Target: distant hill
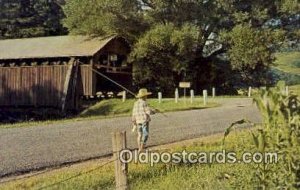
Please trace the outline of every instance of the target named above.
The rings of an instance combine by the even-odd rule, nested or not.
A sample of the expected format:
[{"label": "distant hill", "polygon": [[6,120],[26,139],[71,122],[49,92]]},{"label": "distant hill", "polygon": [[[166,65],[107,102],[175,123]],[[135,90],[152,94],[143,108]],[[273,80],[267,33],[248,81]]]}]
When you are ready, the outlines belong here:
[{"label": "distant hill", "polygon": [[274,82],[281,80],[283,80],[289,85],[295,85],[300,84],[300,52],[284,52],[280,53],[277,53],[276,56],[277,59],[275,63],[275,66],[272,67],[271,72],[273,76]]},{"label": "distant hill", "polygon": [[295,74],[299,74],[300,76],[300,52],[285,52],[283,53],[277,53],[276,56],[275,68],[276,68],[281,71],[288,73]]}]

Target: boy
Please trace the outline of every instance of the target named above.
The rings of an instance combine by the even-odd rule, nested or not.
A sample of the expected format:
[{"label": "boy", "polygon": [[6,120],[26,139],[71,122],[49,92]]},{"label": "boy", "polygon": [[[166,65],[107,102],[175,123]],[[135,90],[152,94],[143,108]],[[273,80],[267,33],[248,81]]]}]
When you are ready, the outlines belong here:
[{"label": "boy", "polygon": [[147,100],[147,96],[151,95],[152,93],[147,91],[147,89],[143,88],[141,90],[140,88],[138,95],[135,97],[139,99],[134,103],[134,105],[132,114],[133,130],[134,131],[136,127],[138,135],[137,140],[139,151],[140,152],[144,150],[146,143],[148,139],[149,131],[149,123],[151,120],[150,115],[155,113],[148,105],[146,101]]}]

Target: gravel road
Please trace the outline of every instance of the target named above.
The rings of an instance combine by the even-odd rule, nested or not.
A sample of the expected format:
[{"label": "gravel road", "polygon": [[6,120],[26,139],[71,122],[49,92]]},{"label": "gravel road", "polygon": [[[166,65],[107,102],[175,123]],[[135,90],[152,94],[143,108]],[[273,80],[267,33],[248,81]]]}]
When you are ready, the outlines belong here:
[{"label": "gravel road", "polygon": [[[5,176],[18,174],[34,170],[43,169],[49,167],[59,166],[63,164],[71,163],[104,156],[110,153],[112,148],[111,141],[111,132],[118,130],[127,130],[128,145],[132,148],[136,146],[136,140],[135,136],[131,131],[131,123],[129,117],[118,118],[95,120],[89,120],[74,122],[22,128],[0,129],[0,178]],[[247,98],[226,98],[217,100],[223,105],[221,107],[198,110],[187,111],[167,113],[168,118],[158,113],[152,117],[152,121],[150,125],[150,132],[149,145],[159,145],[202,136],[225,131],[229,124],[239,119],[246,118],[254,122],[260,122],[261,118],[257,108],[252,104],[252,100]]]}]

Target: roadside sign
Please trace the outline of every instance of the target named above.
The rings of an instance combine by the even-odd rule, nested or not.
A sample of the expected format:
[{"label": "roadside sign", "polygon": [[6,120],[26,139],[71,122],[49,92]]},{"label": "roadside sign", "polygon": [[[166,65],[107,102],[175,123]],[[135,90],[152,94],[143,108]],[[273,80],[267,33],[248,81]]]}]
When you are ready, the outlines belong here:
[{"label": "roadside sign", "polygon": [[179,85],[179,87],[184,89],[184,101],[186,105],[186,90],[187,88],[191,88],[191,83],[189,82],[180,82]]},{"label": "roadside sign", "polygon": [[191,83],[189,82],[180,82],[179,85],[180,88],[190,88],[191,87]]}]

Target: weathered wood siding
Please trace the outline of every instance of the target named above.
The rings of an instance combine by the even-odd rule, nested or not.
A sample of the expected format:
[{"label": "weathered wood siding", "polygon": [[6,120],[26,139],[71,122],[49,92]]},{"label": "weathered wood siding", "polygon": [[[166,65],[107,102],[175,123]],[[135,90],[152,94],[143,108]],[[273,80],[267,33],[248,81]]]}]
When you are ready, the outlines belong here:
[{"label": "weathered wood siding", "polygon": [[[58,65],[56,66],[38,66],[16,67],[0,67],[0,106],[26,106],[49,107],[61,107],[61,102],[64,86],[64,84],[68,68],[68,65]],[[93,95],[95,90],[93,86],[93,75],[92,71],[87,67],[91,67],[91,65],[81,65],[78,80],[82,80],[78,82],[79,87],[78,92],[79,95]]]},{"label": "weathered wood siding", "polygon": [[[25,106],[48,107],[54,107],[58,108],[62,107],[62,99],[64,90],[64,86],[68,69],[67,62],[70,62],[70,57],[50,57],[36,58],[32,57],[19,60],[14,60],[6,59],[0,60],[0,106]],[[114,38],[103,47],[103,44],[99,43],[99,51],[93,55],[88,54],[85,56],[76,57],[76,60],[79,61],[80,65],[78,73],[78,77],[71,76],[71,79],[77,78],[75,83],[73,80],[72,84],[76,85],[76,89],[73,88],[71,97],[74,99],[74,95],[79,96],[94,96],[99,91],[120,90],[118,87],[100,76],[91,70],[91,66],[97,68],[97,64],[99,63],[99,58],[113,54],[116,54],[122,56],[126,56],[129,54],[130,48],[126,41],[122,38]],[[126,86],[131,84],[130,81],[132,81],[131,75],[124,75],[121,73],[109,73],[108,70],[102,72],[115,80]],[[67,100],[70,97],[66,97]]]},{"label": "weathered wood siding", "polygon": [[60,104],[66,73],[68,68],[65,66],[59,65],[61,66],[46,66],[24,67],[0,67],[0,106],[45,106],[58,107]]},{"label": "weathered wood siding", "polygon": [[79,95],[90,96],[92,96],[96,94],[96,76],[94,72],[91,69],[92,66],[90,65],[81,65],[80,68],[80,72],[81,76],[80,76],[82,84],[82,92],[79,92]]}]

